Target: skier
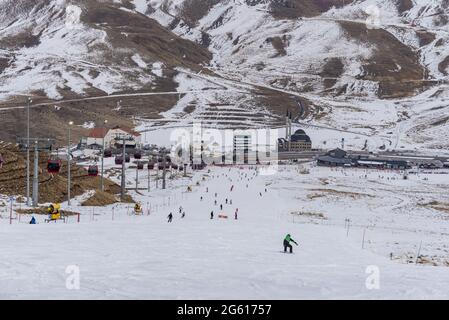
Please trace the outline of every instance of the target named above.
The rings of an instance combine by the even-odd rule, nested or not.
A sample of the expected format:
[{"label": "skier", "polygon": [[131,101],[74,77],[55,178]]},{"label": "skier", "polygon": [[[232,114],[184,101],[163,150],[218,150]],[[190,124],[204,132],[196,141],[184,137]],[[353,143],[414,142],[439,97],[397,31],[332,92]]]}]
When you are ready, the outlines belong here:
[{"label": "skier", "polygon": [[200,198],[200,201],[204,200],[203,199],[202,195]]},{"label": "skier", "polygon": [[182,214],[181,218],[184,218],[185,216],[185,210]]},{"label": "skier", "polygon": [[220,204],[220,210],[223,210],[223,206],[224,205]]},{"label": "skier", "polygon": [[214,204],[217,205],[217,200],[216,201],[215,199]]},{"label": "skier", "polygon": [[170,212],[171,213],[167,216],[168,220],[168,223],[171,223],[173,218],[173,214]]},{"label": "skier", "polygon": [[235,213],[235,220],[238,220],[238,208],[236,208]]},{"label": "skier", "polygon": [[215,193],[215,197],[217,197],[217,193]]},{"label": "skier", "polygon": [[230,205],[232,205],[232,199],[230,199]]},{"label": "skier", "polygon": [[214,217],[214,212],[212,211],[211,210],[210,219],[213,219]]},{"label": "skier", "polygon": [[228,203],[228,199],[226,197],[225,201],[227,205]]},{"label": "skier", "polygon": [[234,185],[232,185],[230,190],[232,193],[234,186]]},{"label": "skier", "polygon": [[29,224],[36,224],[36,220],[34,216],[32,216],[31,221],[30,220]]},{"label": "skier", "polygon": [[180,206],[179,208],[179,212],[181,215],[182,211],[182,206]]},{"label": "skier", "polygon": [[297,247],[298,245],[298,244],[293,238],[292,239],[290,234],[287,234],[285,238],[284,239],[283,243],[284,247],[284,252],[287,252],[287,248],[289,248],[290,253],[293,253],[293,248],[290,242],[292,242],[296,244]]}]

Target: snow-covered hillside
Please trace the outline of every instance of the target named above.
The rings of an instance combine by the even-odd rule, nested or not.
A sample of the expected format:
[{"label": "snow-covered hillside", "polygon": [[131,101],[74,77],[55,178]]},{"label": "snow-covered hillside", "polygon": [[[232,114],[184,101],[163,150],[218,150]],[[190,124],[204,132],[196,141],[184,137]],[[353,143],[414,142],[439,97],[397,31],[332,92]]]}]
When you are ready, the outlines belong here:
[{"label": "snow-covered hillside", "polygon": [[[131,205],[121,204],[104,207],[85,207],[78,205],[86,196],[78,197],[69,209],[81,213],[79,224],[76,216],[71,216],[67,223],[45,224],[42,216],[37,216],[38,225],[28,225],[30,215],[23,215],[9,226],[9,211],[0,206],[0,238],[2,254],[9,258],[0,262],[0,297],[4,299],[34,298],[43,299],[255,299],[447,299],[448,266],[447,175],[440,172],[411,174],[407,180],[398,172],[319,168],[307,166],[280,166],[276,175],[258,175],[254,168],[210,168],[186,178],[169,179],[167,190],[155,189],[154,171],[151,180],[151,191],[130,192],[143,206],[145,215],[135,216]],[[299,244],[292,255],[282,253],[282,239],[288,232]],[[79,267],[79,290],[69,290],[65,285],[73,274],[74,267]],[[128,170],[128,186],[132,189],[135,184],[133,168]],[[140,175],[140,189],[148,188],[145,170]],[[167,215],[172,212],[174,216],[173,223],[167,223]],[[19,245],[25,238],[30,243]],[[210,219],[210,211],[214,211],[214,219]],[[191,186],[193,192],[187,192],[187,186]],[[186,215],[181,219],[180,208]],[[107,161],[107,168],[115,166]],[[237,221],[234,212],[238,208]]]},{"label": "snow-covered hillside", "polygon": [[[192,67],[208,61],[208,53],[192,43],[178,38],[152,20],[108,1],[44,0],[26,0],[18,1],[2,0],[0,4],[0,100],[28,93],[44,91],[47,97],[56,100],[72,96],[83,96],[95,94],[109,94],[120,91],[134,91],[145,87],[150,88],[158,78],[163,77],[165,68],[176,66]],[[153,42],[158,42],[158,47],[154,46]]]},{"label": "snow-covered hillside", "polygon": [[[368,139],[376,148],[445,150],[449,145],[443,134],[448,131],[449,122],[445,116],[448,112],[449,34],[448,1],[410,0],[317,1],[235,0],[212,1],[208,0],[106,0],[62,0],[18,1],[2,0],[0,10],[0,98],[14,104],[10,109],[3,108],[6,122],[16,120],[20,115],[6,111],[24,103],[21,96],[32,93],[37,99],[48,98],[58,99],[93,97],[116,93],[167,92],[165,96],[127,98],[127,114],[109,113],[119,101],[111,100],[99,118],[123,117],[143,120],[156,119],[167,127],[203,120],[206,125],[232,128],[275,127],[282,125],[285,109],[293,110],[303,126],[329,130],[315,145],[322,147],[328,132],[350,134],[347,146],[358,146]],[[78,108],[99,108],[104,102],[94,100],[76,100],[76,109],[66,113],[83,123],[94,121]],[[19,134],[12,129],[7,134],[0,133],[6,141]],[[306,105],[306,112],[297,109],[299,99]],[[41,118],[48,122],[54,121],[52,112]]]}]

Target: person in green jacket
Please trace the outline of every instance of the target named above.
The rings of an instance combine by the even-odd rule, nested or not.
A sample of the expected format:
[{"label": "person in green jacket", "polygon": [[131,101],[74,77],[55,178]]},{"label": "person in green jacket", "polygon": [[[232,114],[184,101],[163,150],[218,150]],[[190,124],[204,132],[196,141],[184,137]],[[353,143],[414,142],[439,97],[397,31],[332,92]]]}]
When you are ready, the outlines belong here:
[{"label": "person in green jacket", "polygon": [[293,253],[293,248],[290,242],[292,242],[298,246],[298,244],[293,238],[292,239],[290,234],[287,234],[285,238],[284,239],[283,243],[284,247],[284,252],[287,252],[287,248],[289,248],[290,253]]}]

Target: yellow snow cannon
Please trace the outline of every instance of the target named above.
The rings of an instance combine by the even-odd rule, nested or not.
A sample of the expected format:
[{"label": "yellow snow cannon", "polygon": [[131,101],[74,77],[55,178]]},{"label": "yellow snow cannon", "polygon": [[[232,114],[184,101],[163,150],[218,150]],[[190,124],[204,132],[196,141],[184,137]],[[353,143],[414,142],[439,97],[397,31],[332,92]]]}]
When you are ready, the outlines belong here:
[{"label": "yellow snow cannon", "polygon": [[60,209],[61,209],[61,205],[59,203],[55,203],[48,206],[47,210],[49,214],[49,219],[52,220],[57,220],[61,218]]},{"label": "yellow snow cannon", "polygon": [[140,203],[136,203],[134,207],[134,210],[135,214],[141,214],[142,212],[142,207]]}]

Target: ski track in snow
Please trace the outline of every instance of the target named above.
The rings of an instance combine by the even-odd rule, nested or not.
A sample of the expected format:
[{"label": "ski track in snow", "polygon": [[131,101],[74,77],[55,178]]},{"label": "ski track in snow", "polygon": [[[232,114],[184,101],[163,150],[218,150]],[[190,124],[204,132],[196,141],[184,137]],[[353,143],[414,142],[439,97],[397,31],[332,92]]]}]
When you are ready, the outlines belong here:
[{"label": "ski track in snow", "polygon": [[[0,262],[0,298],[12,299],[25,298],[50,299],[74,298],[101,299],[145,299],[282,299],[315,298],[322,299],[449,298],[446,286],[449,277],[446,267],[417,266],[388,260],[390,250],[396,255],[416,253],[416,245],[423,239],[423,254],[439,253],[447,256],[447,228],[444,221],[437,219],[437,215],[417,206],[415,202],[422,198],[448,200],[443,191],[447,187],[445,178],[433,174],[423,186],[423,175],[403,180],[395,173],[369,171],[367,180],[362,178],[366,171],[349,171],[310,167],[311,175],[300,175],[296,166],[283,167],[273,176],[253,176],[255,170],[218,168],[195,173],[192,178],[169,179],[167,191],[155,190],[154,176],[150,177],[152,193],[130,191],[142,204],[146,214],[151,203],[151,214],[142,216],[127,215],[131,210],[128,205],[115,205],[96,209],[92,222],[92,208],[78,206],[85,196],[73,199],[71,210],[82,212],[80,225],[73,216],[66,224],[46,224],[41,221],[33,227],[25,223],[29,217],[21,216],[22,223],[7,224],[7,211],[0,211],[0,253],[7,259]],[[69,265],[80,266],[81,290],[67,290],[65,268]],[[380,290],[368,290],[365,285],[367,266],[376,265],[380,270]],[[299,243],[294,255],[282,254],[282,238],[289,232]],[[356,197],[326,194],[315,199],[307,196],[318,193],[317,188],[373,195]],[[327,220],[293,216],[289,212],[300,211],[324,212]],[[132,188],[135,182],[135,170],[130,168],[127,173],[127,187]],[[343,220],[351,217],[352,226],[347,238]],[[140,173],[140,188],[148,186],[145,170]],[[217,219],[221,202],[229,219]],[[365,249],[360,249],[363,228],[367,230]],[[185,209],[186,217],[181,219],[178,211],[179,205]],[[174,221],[169,225],[165,217],[173,211]],[[238,220],[232,219],[236,206],[239,210]],[[233,200],[233,206],[224,204],[226,197]],[[218,205],[214,206],[214,192],[218,193]],[[193,193],[185,192],[188,185],[193,186]],[[106,168],[115,167],[108,158]],[[208,218],[213,209],[216,219]],[[250,179],[239,180],[246,173]],[[378,179],[384,184],[383,188],[378,187]],[[425,188],[430,194],[420,193]],[[116,216],[112,222],[112,209]]]}]

